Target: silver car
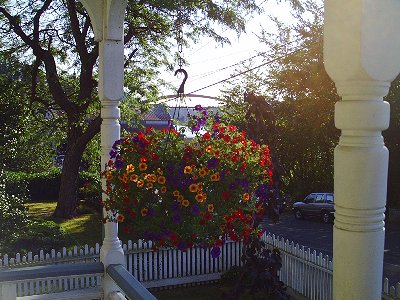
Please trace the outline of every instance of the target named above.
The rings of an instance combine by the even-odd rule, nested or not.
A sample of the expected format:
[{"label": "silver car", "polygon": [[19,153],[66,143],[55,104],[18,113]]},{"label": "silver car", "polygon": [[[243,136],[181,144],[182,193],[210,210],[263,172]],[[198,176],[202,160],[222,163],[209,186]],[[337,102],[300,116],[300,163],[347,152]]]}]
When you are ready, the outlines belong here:
[{"label": "silver car", "polygon": [[312,193],[307,196],[303,201],[294,203],[293,206],[293,211],[296,219],[302,219],[307,216],[314,217],[320,217],[325,224],[333,220],[334,214],[334,197],[333,193]]}]

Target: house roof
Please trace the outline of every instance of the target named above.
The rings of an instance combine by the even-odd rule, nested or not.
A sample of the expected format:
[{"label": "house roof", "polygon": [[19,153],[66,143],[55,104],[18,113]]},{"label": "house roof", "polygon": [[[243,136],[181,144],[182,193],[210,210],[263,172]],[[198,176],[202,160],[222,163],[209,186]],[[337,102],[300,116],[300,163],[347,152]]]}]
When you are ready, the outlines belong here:
[{"label": "house roof", "polygon": [[168,121],[172,118],[171,117],[166,108],[163,106],[159,104],[158,104],[153,107],[147,112],[143,115],[141,119],[144,121],[156,120],[163,121]]}]

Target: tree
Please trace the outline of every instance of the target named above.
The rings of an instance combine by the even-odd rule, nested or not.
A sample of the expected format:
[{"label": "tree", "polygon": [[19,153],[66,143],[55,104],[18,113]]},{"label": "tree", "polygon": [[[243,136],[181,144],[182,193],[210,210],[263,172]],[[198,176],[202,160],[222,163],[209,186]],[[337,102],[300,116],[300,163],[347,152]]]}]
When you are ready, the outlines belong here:
[{"label": "tree", "polygon": [[[65,131],[66,137],[65,157],[62,172],[60,189],[57,206],[54,213],[55,217],[68,218],[76,214],[77,198],[78,170],[86,146],[100,130],[99,100],[96,96],[98,45],[94,40],[90,18],[80,3],[73,0],[55,0],[33,1],[27,0],[16,3],[12,1],[0,1],[0,12],[2,16],[0,20],[2,36],[8,38],[1,43],[1,52],[16,52],[20,60],[29,65],[31,84],[30,102],[42,106],[44,111],[53,115],[52,121]],[[154,1],[129,1],[127,12],[124,42],[127,49],[126,72],[128,96],[124,105],[137,108],[139,104],[147,104],[146,100],[157,95],[157,68],[162,65],[168,65],[167,55],[170,45],[169,38],[174,35],[177,10],[175,1]],[[260,10],[251,0],[217,2],[210,0],[206,1],[182,1],[184,12],[183,22],[188,28],[187,36],[195,40],[201,35],[211,36],[222,43],[228,41],[213,29],[213,24],[220,24],[238,32],[243,31],[245,23],[244,14]]]},{"label": "tree", "polygon": [[[260,40],[268,45],[270,52],[263,54],[269,63],[265,76],[261,79],[265,85],[265,89],[261,91],[269,105],[263,107],[271,109],[270,116],[261,121],[264,123],[263,139],[270,145],[272,155],[281,169],[283,182],[283,189],[294,196],[301,197],[316,190],[333,190],[333,151],[338,139],[339,131],[335,129],[333,120],[334,108],[334,103],[339,100],[334,84],[325,71],[323,63],[323,56],[322,30],[323,18],[322,9],[312,2],[305,2],[304,7],[307,14],[298,11],[294,12],[298,22],[290,27],[275,19],[277,33],[269,33],[263,30],[260,36]],[[249,110],[242,117],[249,125],[256,120],[257,115]]]}]

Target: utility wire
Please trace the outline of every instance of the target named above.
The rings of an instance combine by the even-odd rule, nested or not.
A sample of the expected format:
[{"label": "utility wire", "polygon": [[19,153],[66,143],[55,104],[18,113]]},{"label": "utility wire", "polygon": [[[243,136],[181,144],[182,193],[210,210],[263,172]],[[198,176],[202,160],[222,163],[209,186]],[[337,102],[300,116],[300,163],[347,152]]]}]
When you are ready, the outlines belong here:
[{"label": "utility wire", "polygon": [[[197,92],[208,88],[230,80],[239,76],[255,70],[266,65],[277,61],[287,56],[288,55],[294,54],[299,51],[304,49],[306,47],[301,47],[297,49],[290,52],[285,53],[285,54],[270,60],[266,62],[249,69],[230,76],[230,77],[221,80],[198,89],[191,92],[187,94],[192,94]],[[174,97],[176,98],[172,98],[159,102],[160,103],[165,103],[174,100],[178,99],[178,97]]]}]

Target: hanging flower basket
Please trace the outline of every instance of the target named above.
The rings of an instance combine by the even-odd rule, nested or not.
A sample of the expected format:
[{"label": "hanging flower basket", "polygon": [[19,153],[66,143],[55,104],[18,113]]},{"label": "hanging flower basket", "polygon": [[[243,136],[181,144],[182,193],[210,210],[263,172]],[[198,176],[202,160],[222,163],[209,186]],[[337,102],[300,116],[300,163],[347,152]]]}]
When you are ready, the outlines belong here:
[{"label": "hanging flower basket", "polygon": [[[105,221],[119,222],[122,229],[134,237],[154,241],[156,246],[172,246],[184,251],[191,246],[213,247],[212,254],[216,258],[219,254],[219,248],[226,239],[237,240],[247,240],[250,234],[262,234],[252,227],[254,214],[263,214],[262,201],[272,183],[272,167],[268,146],[262,146],[246,138],[245,133],[239,132],[235,126],[221,124],[217,117],[209,118],[206,110],[196,105],[199,116],[194,116],[192,122],[192,130],[197,133],[196,138],[189,140],[175,130],[156,130],[149,128],[144,132],[127,136],[115,142],[110,153],[110,159],[102,175],[106,180],[106,188],[107,200],[102,204],[109,213]],[[198,133],[201,127],[206,133]]]}]

